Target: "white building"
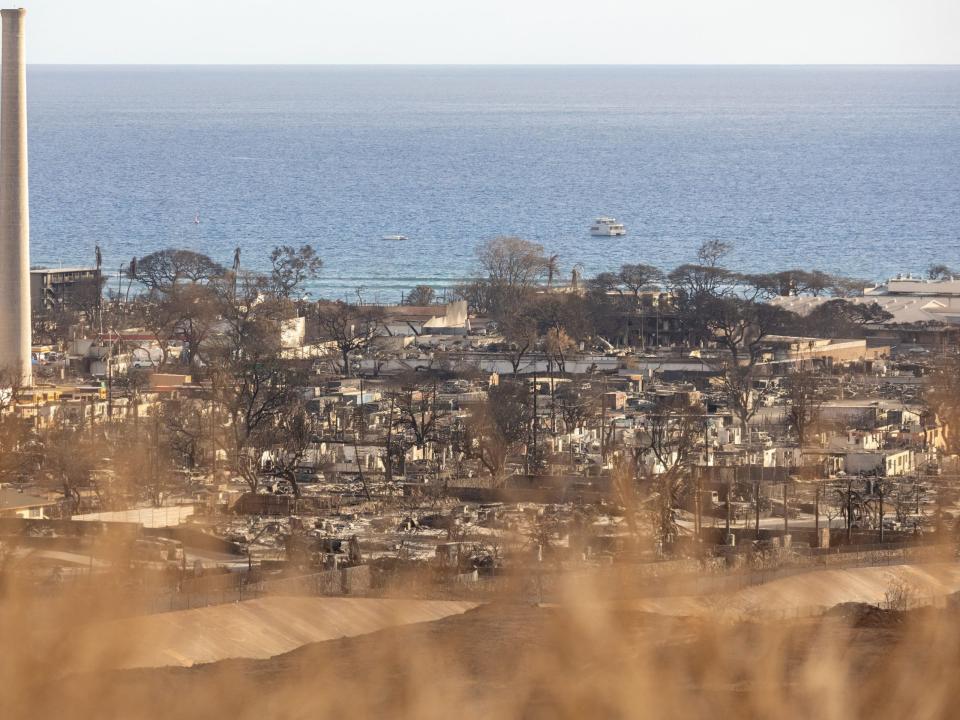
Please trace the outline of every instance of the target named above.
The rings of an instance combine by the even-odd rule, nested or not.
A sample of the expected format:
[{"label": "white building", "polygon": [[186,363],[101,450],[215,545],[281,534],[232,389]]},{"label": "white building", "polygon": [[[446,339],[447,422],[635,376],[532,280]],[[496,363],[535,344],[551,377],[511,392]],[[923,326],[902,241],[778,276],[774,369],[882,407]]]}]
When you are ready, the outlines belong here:
[{"label": "white building", "polygon": [[[886,324],[895,325],[909,325],[919,323],[940,323],[960,326],[960,279],[932,280],[899,276],[881,285],[865,288],[862,296],[843,298],[852,303],[869,305],[875,303],[893,316]],[[820,305],[835,299],[831,297],[791,296],[778,296],[770,302],[800,315],[806,315]]]},{"label": "white building", "polygon": [[887,477],[894,477],[909,474],[915,469],[915,456],[914,451],[907,449],[885,450],[870,451],[854,450],[846,453],[844,459],[844,469],[850,475],[861,474],[876,474]]}]

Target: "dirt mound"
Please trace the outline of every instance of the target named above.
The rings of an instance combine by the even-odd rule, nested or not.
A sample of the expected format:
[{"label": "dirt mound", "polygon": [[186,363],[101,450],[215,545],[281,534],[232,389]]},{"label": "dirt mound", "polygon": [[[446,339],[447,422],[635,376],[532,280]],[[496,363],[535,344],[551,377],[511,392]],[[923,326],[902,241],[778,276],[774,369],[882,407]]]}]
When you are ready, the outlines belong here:
[{"label": "dirt mound", "polygon": [[129,618],[83,626],[66,641],[79,661],[66,669],[71,672],[85,672],[89,667],[136,668],[140,667],[189,666],[235,658],[266,658],[285,653],[307,644],[372,633],[394,626],[434,621],[475,608],[478,603],[463,601],[383,599],[339,597],[296,597],[274,596],[244,602]]},{"label": "dirt mound", "polygon": [[853,628],[883,628],[896,627],[904,623],[906,612],[881,608],[871,604],[856,602],[846,602],[836,605],[826,612],[826,616],[839,618],[847,622]]},{"label": "dirt mound", "polygon": [[[142,719],[175,717],[202,720],[261,720],[274,717],[449,718],[657,717],[868,717],[881,719],[917,716],[917,708],[929,708],[928,717],[950,717],[960,698],[955,679],[960,633],[960,615],[932,609],[908,612],[901,628],[882,626],[903,616],[865,603],[843,603],[829,611],[836,619],[818,617],[770,624],[733,624],[651,616],[594,604],[540,607],[523,604],[486,605],[430,622],[385,627],[376,632],[313,643],[268,659],[237,659],[199,666],[128,670],[58,678],[50,673],[37,673],[18,714],[3,711],[8,692],[0,693],[0,715],[3,719],[61,717]],[[914,623],[919,613],[930,613],[929,622]]]}]

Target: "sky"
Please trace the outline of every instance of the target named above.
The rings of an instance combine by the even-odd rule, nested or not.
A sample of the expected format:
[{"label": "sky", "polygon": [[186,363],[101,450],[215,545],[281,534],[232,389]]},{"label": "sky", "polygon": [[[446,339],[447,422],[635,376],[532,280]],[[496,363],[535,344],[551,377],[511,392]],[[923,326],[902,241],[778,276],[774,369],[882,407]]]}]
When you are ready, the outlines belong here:
[{"label": "sky", "polygon": [[960,0],[20,0],[27,9],[28,63],[208,64],[727,64],[960,63]]}]

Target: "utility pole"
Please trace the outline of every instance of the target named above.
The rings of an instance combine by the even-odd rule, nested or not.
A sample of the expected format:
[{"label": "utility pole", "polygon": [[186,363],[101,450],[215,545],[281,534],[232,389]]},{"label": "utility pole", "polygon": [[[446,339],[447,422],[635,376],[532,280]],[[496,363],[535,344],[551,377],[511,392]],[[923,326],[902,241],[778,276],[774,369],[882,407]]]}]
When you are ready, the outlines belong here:
[{"label": "utility pole", "polygon": [[107,412],[108,420],[112,420],[113,412],[113,380],[112,376],[113,338],[113,330],[110,330],[111,336],[109,340],[107,363]]},{"label": "utility pole", "polygon": [[820,503],[821,485],[819,479],[815,486],[815,535],[818,548],[820,544],[820,527],[819,523]]},{"label": "utility pole", "polygon": [[645,350],[645,314],[643,304],[641,299],[640,308],[640,331],[639,335],[641,352]]},{"label": "utility pole", "polygon": [[878,478],[876,485],[879,497],[879,536],[880,544],[883,544],[884,540],[884,499],[885,489],[882,481]]},{"label": "utility pole", "polygon": [[758,541],[760,538],[760,515],[761,489],[763,476],[764,464],[761,462],[760,473],[760,477],[754,485],[755,503],[755,537]]},{"label": "utility pole", "polygon": [[851,477],[847,482],[847,511],[846,516],[847,528],[847,543],[850,544],[852,536],[852,487],[853,481]]},{"label": "utility pole", "polygon": [[432,451],[432,455],[435,459],[437,451],[437,432],[436,428],[437,424],[437,381],[434,377],[432,392],[432,401],[430,411],[430,424],[431,429],[428,440],[431,444]]},{"label": "utility pole", "polygon": [[155,410],[154,415],[153,440],[151,451],[150,473],[151,487],[151,494],[155,506],[159,506],[162,502],[159,489],[159,449],[160,445],[159,420],[159,414]]},{"label": "utility pole", "polygon": [[655,343],[657,348],[661,347],[660,346],[660,341],[659,334],[661,321],[660,320],[660,307],[659,296],[658,298],[656,314],[655,337]]},{"label": "utility pole", "polygon": [[358,369],[359,389],[359,426],[356,435],[362,439],[365,428],[365,418],[364,395],[363,377]]},{"label": "utility pole", "polygon": [[914,484],[915,504],[915,513],[919,520],[920,512],[920,496],[924,481],[922,473],[919,473]]},{"label": "utility pole", "polygon": [[732,513],[731,500],[732,493],[736,480],[736,476],[738,465],[735,465],[733,469],[732,480],[729,477],[727,483],[725,509],[726,509],[725,532],[725,536],[729,537],[731,526],[731,511]]},{"label": "utility pole", "polygon": [[537,453],[537,425],[538,419],[537,415],[538,409],[537,401],[538,389],[538,380],[535,372],[533,386],[533,396],[532,431],[532,450],[534,463],[536,463]]},{"label": "utility pole", "polygon": [[556,447],[556,436],[557,432],[556,415],[556,403],[555,384],[553,362],[551,358],[549,366],[551,403],[551,433],[554,439],[554,450]]},{"label": "utility pole", "polygon": [[704,436],[704,460],[703,471],[697,473],[695,508],[695,528],[698,541],[701,539],[702,521],[702,477],[709,467],[710,458],[709,455],[710,450],[709,439],[709,426],[705,421],[703,426]]},{"label": "utility pole", "polygon": [[606,465],[606,398],[607,384],[606,377],[604,376],[600,402],[601,400],[601,436],[600,440],[601,448],[601,457],[602,465]]},{"label": "utility pole", "polygon": [[390,397],[390,405],[387,423],[385,476],[388,483],[392,482],[393,476],[393,456],[392,452],[393,444],[394,415],[395,411],[395,394],[391,392]]},{"label": "utility pole", "polygon": [[211,471],[215,481],[216,480],[217,462],[216,422],[216,402],[211,392],[210,407],[210,433],[211,455]]},{"label": "utility pole", "polygon": [[783,493],[784,530],[784,538],[789,534],[789,512],[788,491],[790,479],[788,473],[784,480]]},{"label": "utility pole", "polygon": [[95,275],[96,289],[96,310],[100,318],[101,335],[103,326],[102,315],[102,297],[104,281],[102,275],[102,257],[99,245],[95,245],[95,263],[96,271]]},{"label": "utility pole", "polygon": [[702,511],[701,507],[702,499],[702,472],[697,472],[695,504],[695,532],[697,540],[699,541],[701,536],[701,530],[702,522],[701,515]]}]

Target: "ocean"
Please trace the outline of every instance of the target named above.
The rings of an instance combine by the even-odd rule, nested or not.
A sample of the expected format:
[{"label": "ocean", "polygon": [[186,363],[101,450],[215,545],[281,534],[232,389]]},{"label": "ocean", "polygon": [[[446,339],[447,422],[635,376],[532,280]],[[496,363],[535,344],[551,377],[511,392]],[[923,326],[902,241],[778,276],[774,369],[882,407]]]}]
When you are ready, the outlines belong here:
[{"label": "ocean", "polygon": [[[228,264],[239,245],[245,267],[264,268],[273,245],[311,243],[325,261],[312,295],[392,301],[418,282],[443,287],[475,272],[474,247],[496,235],[519,235],[559,254],[563,276],[576,265],[587,275],[637,261],[669,268],[691,260],[699,243],[716,237],[735,246],[728,265],[751,271],[812,267],[877,280],[898,272],[921,272],[933,261],[960,266],[960,67],[439,67],[31,66],[28,71],[32,252],[33,265],[91,264],[98,243],[111,273],[134,256],[173,245],[198,249]],[[629,234],[620,238],[591,238],[588,225],[601,214],[624,222]],[[386,234],[404,234],[407,242],[383,241]]]}]

